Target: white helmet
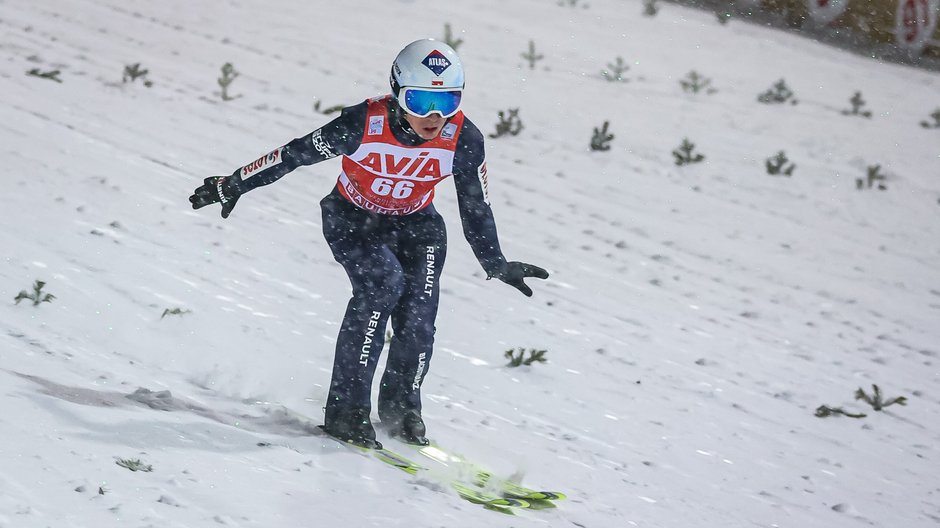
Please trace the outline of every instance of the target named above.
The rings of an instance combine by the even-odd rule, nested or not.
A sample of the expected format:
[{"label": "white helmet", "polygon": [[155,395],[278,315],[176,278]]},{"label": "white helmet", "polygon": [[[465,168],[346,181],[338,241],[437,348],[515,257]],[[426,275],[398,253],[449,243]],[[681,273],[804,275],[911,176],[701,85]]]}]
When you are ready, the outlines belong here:
[{"label": "white helmet", "polygon": [[443,42],[432,39],[422,39],[409,44],[399,53],[394,61],[391,69],[390,82],[393,94],[398,97],[400,89],[406,87],[434,90],[462,90],[465,84],[463,68],[459,57],[452,47]]}]

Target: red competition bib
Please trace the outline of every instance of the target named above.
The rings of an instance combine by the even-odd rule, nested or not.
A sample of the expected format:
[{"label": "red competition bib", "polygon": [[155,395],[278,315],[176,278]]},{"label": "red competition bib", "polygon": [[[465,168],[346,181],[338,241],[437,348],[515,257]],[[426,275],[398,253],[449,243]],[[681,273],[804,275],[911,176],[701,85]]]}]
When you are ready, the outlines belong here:
[{"label": "red competition bib", "polygon": [[439,136],[418,146],[404,146],[396,139],[390,130],[387,108],[391,95],[369,99],[366,124],[361,145],[353,154],[343,156],[341,173],[338,179],[337,186],[341,194],[357,206],[380,214],[391,215],[407,215],[422,209],[431,203],[434,195],[434,186],[444,179],[452,175],[454,156],[458,138],[464,119],[464,114],[460,111],[445,124]]}]

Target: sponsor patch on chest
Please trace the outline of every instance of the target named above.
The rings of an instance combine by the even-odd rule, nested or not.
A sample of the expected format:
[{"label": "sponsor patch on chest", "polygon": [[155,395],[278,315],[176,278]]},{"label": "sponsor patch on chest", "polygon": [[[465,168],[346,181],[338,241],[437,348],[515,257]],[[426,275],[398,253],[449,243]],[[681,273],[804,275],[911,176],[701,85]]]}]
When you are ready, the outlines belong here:
[{"label": "sponsor patch on chest", "polygon": [[440,134],[441,138],[450,140],[454,138],[456,134],[457,130],[457,125],[453,123],[447,123],[443,128]]},{"label": "sponsor patch on chest", "polygon": [[384,125],[384,116],[371,116],[369,120],[368,129],[368,135],[381,135],[383,131]]}]

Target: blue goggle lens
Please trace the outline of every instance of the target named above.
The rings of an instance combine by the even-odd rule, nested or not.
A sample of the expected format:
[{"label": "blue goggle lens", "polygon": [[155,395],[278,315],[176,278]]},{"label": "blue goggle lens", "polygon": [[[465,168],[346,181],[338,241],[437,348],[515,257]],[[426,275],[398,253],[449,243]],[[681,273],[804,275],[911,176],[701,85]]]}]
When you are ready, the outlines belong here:
[{"label": "blue goggle lens", "polygon": [[405,88],[399,99],[403,108],[410,113],[419,117],[426,117],[435,112],[439,113],[444,117],[450,117],[458,112],[462,96],[462,90],[444,91],[434,91]]}]

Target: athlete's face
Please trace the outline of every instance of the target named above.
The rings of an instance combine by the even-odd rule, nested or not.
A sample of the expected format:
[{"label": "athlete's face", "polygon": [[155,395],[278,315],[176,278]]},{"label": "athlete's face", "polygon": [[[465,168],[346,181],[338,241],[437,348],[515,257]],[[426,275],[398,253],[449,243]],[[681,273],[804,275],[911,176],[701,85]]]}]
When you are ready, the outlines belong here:
[{"label": "athlete's face", "polygon": [[429,140],[438,136],[447,120],[439,114],[434,113],[427,117],[421,118],[406,113],[405,118],[411,127],[422,139]]}]

